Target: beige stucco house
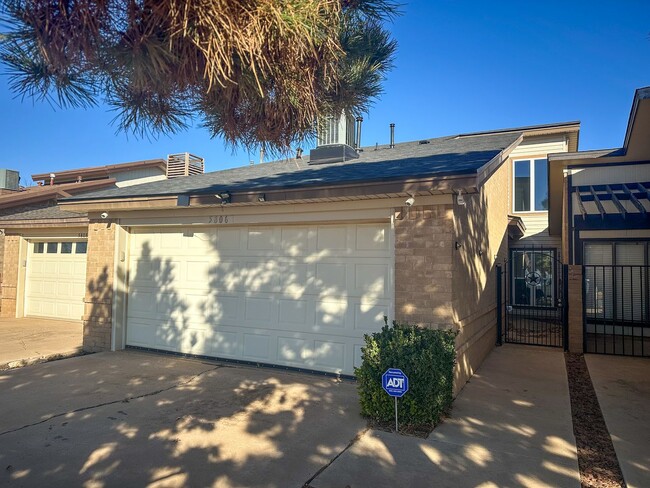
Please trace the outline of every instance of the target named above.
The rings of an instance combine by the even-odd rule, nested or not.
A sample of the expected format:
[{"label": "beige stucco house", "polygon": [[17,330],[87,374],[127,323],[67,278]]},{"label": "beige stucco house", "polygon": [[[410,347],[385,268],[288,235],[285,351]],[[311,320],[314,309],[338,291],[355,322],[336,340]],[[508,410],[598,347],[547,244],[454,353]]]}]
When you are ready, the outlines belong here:
[{"label": "beige stucco house", "polygon": [[[468,134],[361,148],[349,127],[330,135],[309,156],[227,170],[77,195],[59,201],[61,211],[85,214],[89,220],[78,233],[86,244],[85,289],[78,302],[83,303],[84,347],[90,351],[141,348],[351,376],[360,360],[363,335],[380,329],[386,318],[458,330],[457,391],[496,343],[496,264],[509,258],[514,249],[526,249],[527,243],[560,249],[561,238],[548,234],[542,180],[548,153],[577,151],[579,123],[573,122]],[[31,276],[28,270],[42,257],[40,240],[28,227],[8,230],[4,264],[12,279],[2,285],[14,289],[13,306],[4,305],[2,314],[27,315]]]}]

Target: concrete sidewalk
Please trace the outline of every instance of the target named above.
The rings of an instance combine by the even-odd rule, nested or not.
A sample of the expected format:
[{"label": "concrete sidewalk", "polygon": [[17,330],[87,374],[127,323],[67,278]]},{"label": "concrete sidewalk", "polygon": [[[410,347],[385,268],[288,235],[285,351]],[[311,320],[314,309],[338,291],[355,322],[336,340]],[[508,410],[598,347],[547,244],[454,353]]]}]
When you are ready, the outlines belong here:
[{"label": "concrete sidewalk", "polygon": [[604,418],[611,436],[618,459],[628,488],[641,488],[650,486],[650,359],[642,358],[596,355],[584,355]]},{"label": "concrete sidewalk", "polygon": [[355,488],[368,486],[379,487],[407,486],[412,487],[496,487],[525,486],[580,487],[580,480],[570,406],[567,377],[563,353],[559,350],[509,345],[497,349],[492,353],[456,399],[452,413],[426,440],[373,430],[367,432],[310,484],[316,488],[349,486]]},{"label": "concrete sidewalk", "polygon": [[18,319],[0,318],[0,369],[17,362],[30,362],[57,354],[68,355],[79,353],[82,347],[83,328],[80,321],[67,321],[38,318],[22,318]]}]

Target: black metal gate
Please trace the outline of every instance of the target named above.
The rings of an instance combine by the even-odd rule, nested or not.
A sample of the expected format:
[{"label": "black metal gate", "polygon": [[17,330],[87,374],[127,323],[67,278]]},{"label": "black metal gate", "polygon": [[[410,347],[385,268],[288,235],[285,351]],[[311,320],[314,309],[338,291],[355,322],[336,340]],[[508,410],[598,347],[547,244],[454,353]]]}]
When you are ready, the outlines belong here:
[{"label": "black metal gate", "polygon": [[567,348],[568,343],[567,314],[566,297],[567,299],[568,267],[560,262],[552,249],[513,249],[509,260],[497,267],[497,343],[512,343]]},{"label": "black metal gate", "polygon": [[650,357],[650,266],[644,265],[584,265],[583,270],[584,344],[585,352],[603,354]]}]

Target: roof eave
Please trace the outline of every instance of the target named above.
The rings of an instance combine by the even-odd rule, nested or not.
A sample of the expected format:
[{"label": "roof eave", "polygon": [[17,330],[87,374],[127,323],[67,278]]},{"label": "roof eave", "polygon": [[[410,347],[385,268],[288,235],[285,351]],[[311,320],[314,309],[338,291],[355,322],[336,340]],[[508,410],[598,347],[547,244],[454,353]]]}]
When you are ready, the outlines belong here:
[{"label": "roof eave", "polygon": [[[107,177],[112,173],[147,167],[154,167],[159,166],[162,168],[166,167],[166,161],[163,159],[153,159],[123,163],[93,167],[89,167],[55,172],[56,178],[60,178],[83,176],[89,177],[94,176],[100,176]],[[33,181],[45,181],[50,179],[50,173],[43,173],[31,175]]]}]

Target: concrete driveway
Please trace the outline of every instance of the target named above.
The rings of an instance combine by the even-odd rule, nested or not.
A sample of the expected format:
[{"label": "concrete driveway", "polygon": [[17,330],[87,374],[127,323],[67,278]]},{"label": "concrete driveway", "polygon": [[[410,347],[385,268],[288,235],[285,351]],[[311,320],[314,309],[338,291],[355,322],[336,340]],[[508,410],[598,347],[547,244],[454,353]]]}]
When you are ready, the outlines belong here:
[{"label": "concrete driveway", "polygon": [[76,354],[81,351],[83,329],[80,321],[68,321],[34,318],[24,318],[18,319],[0,318],[0,369],[13,366],[32,362],[55,355],[61,355],[65,356]]},{"label": "concrete driveway", "polygon": [[359,415],[355,383],[276,370],[224,366],[209,362],[129,351],[88,355],[0,372],[0,485],[29,487],[175,486],[193,486],[300,487],[347,446],[366,426]]},{"label": "concrete driveway", "polygon": [[596,355],[584,355],[606,424],[610,433],[621,469],[628,488],[641,488],[650,486],[650,359],[642,358]]},{"label": "concrete driveway", "polygon": [[580,486],[564,358],[560,351],[506,345],[494,351],[457,398],[452,415],[426,439],[367,429],[365,421],[360,417],[355,383],[277,370],[226,366],[211,362],[130,351],[96,354],[0,372],[0,486],[83,486],[87,487],[132,486],[302,487],[306,483],[313,487],[454,487],[539,486],[576,487]]}]

